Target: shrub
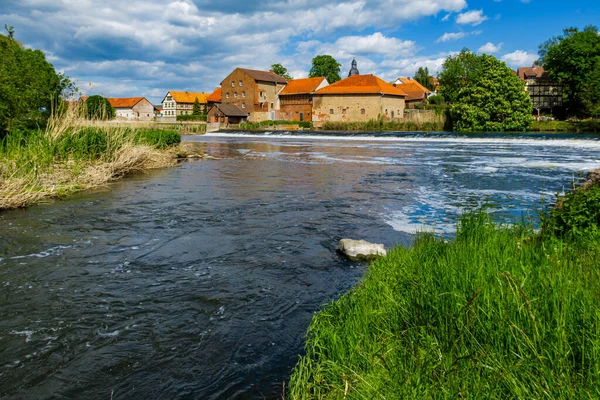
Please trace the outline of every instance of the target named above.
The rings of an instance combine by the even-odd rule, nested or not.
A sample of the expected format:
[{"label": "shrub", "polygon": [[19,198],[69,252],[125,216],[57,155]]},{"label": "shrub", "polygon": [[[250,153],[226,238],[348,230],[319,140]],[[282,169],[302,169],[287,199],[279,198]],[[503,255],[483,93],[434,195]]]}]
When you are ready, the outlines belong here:
[{"label": "shrub", "polygon": [[85,113],[88,119],[109,120],[115,118],[116,114],[115,110],[107,99],[101,96],[97,95],[89,96],[85,101]]},{"label": "shrub", "polygon": [[180,133],[174,130],[143,129],[138,129],[135,133],[136,142],[148,145],[156,148],[163,149],[177,144],[181,142],[181,137]]},{"label": "shrub", "polygon": [[186,115],[178,115],[176,118],[177,121],[207,121],[207,115],[205,114],[196,114],[198,115],[193,114],[190,114]]},{"label": "shrub", "polygon": [[586,237],[600,237],[600,186],[595,185],[585,189],[575,189],[569,192],[564,196],[557,198],[556,206],[549,211],[545,218],[543,225],[543,232],[548,233],[561,238]]},{"label": "shrub", "polygon": [[309,121],[303,121],[299,122],[299,127],[308,129],[312,129],[313,127],[313,123]]}]

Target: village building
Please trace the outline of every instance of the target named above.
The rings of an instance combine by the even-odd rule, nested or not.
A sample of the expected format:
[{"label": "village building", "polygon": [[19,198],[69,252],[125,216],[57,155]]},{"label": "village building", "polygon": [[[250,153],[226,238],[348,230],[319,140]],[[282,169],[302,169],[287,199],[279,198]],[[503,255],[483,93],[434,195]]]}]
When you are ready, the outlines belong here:
[{"label": "village building", "polygon": [[313,93],[313,107],[312,120],[317,128],[327,121],[352,122],[359,122],[382,118],[387,119],[402,119],[404,115],[406,94],[400,89],[388,83],[373,75],[367,75],[351,74],[349,77],[318,90]]},{"label": "village building", "polygon": [[408,77],[404,78],[400,77],[392,84],[398,88],[406,94],[405,102],[407,109],[412,109],[416,107],[414,106],[420,105],[422,106],[426,104],[427,98],[431,95],[431,91],[422,85],[417,81]]},{"label": "village building", "polygon": [[290,80],[285,87],[279,93],[279,103],[280,101],[279,119],[290,121],[312,121],[312,105],[314,92],[325,87],[329,84],[325,77],[311,78]]},{"label": "village building", "polygon": [[195,92],[185,92],[169,91],[165,96],[162,102],[163,111],[162,112],[164,118],[172,119],[174,120],[179,115],[190,115],[193,111],[193,106],[196,100],[200,103],[201,111],[206,112],[207,110],[207,101],[209,94],[203,92],[199,93]]},{"label": "village building", "polygon": [[141,121],[153,121],[155,114],[155,108],[153,104],[144,97],[135,97],[131,98],[107,98],[107,99],[116,112],[116,119],[122,120]]},{"label": "village building", "polygon": [[222,94],[222,90],[221,87],[218,87],[208,96],[207,101],[207,106],[209,110],[215,105],[221,103]]},{"label": "village building", "polygon": [[222,105],[227,104],[233,104],[248,114],[248,120],[251,122],[259,122],[265,120],[276,120],[276,113],[279,109],[278,94],[287,83],[286,79],[269,71],[252,70],[241,68],[237,68],[221,82],[221,88],[222,92],[221,101]]},{"label": "village building", "polygon": [[554,82],[550,81],[547,73],[542,66],[534,66],[530,67],[524,67],[518,68],[517,73],[518,77],[525,81],[525,87],[529,94],[533,104],[533,111],[539,116],[541,112],[546,112],[553,113],[555,108],[563,106],[563,87]]},{"label": "village building", "polygon": [[225,103],[216,103],[209,111],[207,117],[208,122],[213,123],[218,123],[222,124],[226,126],[230,124],[238,124],[247,122],[248,118],[248,114],[244,110],[240,109],[237,105],[233,104]]}]

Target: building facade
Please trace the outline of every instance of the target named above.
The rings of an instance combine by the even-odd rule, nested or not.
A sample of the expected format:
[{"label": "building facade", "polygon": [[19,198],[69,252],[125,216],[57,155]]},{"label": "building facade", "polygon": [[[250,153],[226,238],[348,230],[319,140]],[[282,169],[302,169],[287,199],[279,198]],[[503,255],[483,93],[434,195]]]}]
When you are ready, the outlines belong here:
[{"label": "building facade", "polygon": [[278,119],[289,121],[312,121],[313,96],[314,92],[329,85],[325,77],[318,77],[316,78],[311,78],[291,80],[279,93],[279,99],[280,107]]},{"label": "building facade", "polygon": [[116,112],[116,119],[122,120],[139,121],[153,121],[155,114],[155,108],[152,103],[143,97],[136,97],[132,98],[107,98],[107,99]]},{"label": "building facade", "polygon": [[236,68],[233,72],[228,75],[221,83],[221,104],[233,104],[248,114],[248,120],[251,122],[258,122],[266,120],[275,120],[279,109],[278,94],[284,87],[287,83],[287,80],[280,76],[270,72],[240,68]]},{"label": "building facade", "polygon": [[532,100],[534,112],[539,116],[541,112],[546,112],[553,113],[556,107],[562,107],[563,103],[563,87],[549,80],[548,75],[542,66],[534,66],[530,67],[522,67],[517,69],[517,74],[521,79],[525,81],[525,86]]},{"label": "building facade", "polygon": [[396,80],[393,85],[398,88],[406,94],[405,102],[406,108],[411,109],[418,105],[425,105],[427,98],[431,95],[431,91],[422,85],[417,81],[407,77],[403,78],[401,77]]},{"label": "building facade", "polygon": [[338,122],[362,122],[382,118],[388,120],[396,120],[404,118],[405,100],[406,94],[401,90],[373,75],[352,75],[347,78],[316,91],[313,95],[313,103],[312,120],[317,128],[327,121]]},{"label": "building facade", "polygon": [[201,108],[204,114],[208,111],[208,106],[207,101],[209,94],[203,92],[199,93],[195,92],[185,92],[169,91],[165,96],[162,102],[163,113],[163,118],[175,120],[178,115],[192,115],[194,103],[197,98]]}]

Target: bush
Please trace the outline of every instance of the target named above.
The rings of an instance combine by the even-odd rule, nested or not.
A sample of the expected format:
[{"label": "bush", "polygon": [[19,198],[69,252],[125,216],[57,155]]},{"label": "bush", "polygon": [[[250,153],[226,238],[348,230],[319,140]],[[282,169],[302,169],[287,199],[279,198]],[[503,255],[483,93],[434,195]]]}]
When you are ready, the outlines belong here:
[{"label": "bush", "polygon": [[313,123],[309,121],[303,121],[299,122],[299,127],[307,129],[312,129],[313,127]]},{"label": "bush", "polygon": [[176,118],[177,121],[207,121],[207,115],[205,114],[196,114],[198,115],[192,114],[189,114],[185,115],[177,115]]},{"label": "bush", "polygon": [[97,95],[89,96],[85,101],[85,113],[88,119],[107,120],[114,119],[116,115],[115,109],[111,105],[109,101],[105,98],[101,96]]},{"label": "bush", "polygon": [[174,130],[145,129],[137,129],[135,133],[136,142],[148,145],[156,148],[163,149],[177,144],[181,142],[181,136],[179,132]]},{"label": "bush", "polygon": [[443,96],[439,94],[437,95],[430,96],[427,100],[427,103],[431,105],[441,105],[445,103],[445,100]]},{"label": "bush", "polygon": [[556,206],[550,210],[544,221],[543,228],[543,232],[548,233],[561,238],[586,237],[600,237],[600,186],[595,185],[585,189],[575,189],[569,192],[564,196],[557,198]]}]

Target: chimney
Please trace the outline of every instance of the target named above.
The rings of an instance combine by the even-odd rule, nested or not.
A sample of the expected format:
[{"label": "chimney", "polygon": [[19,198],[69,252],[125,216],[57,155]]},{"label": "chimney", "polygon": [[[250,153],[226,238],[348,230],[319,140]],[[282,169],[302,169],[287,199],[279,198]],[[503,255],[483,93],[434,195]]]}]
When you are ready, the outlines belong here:
[{"label": "chimney", "polygon": [[269,72],[272,73],[273,73],[273,69],[270,69]]}]

